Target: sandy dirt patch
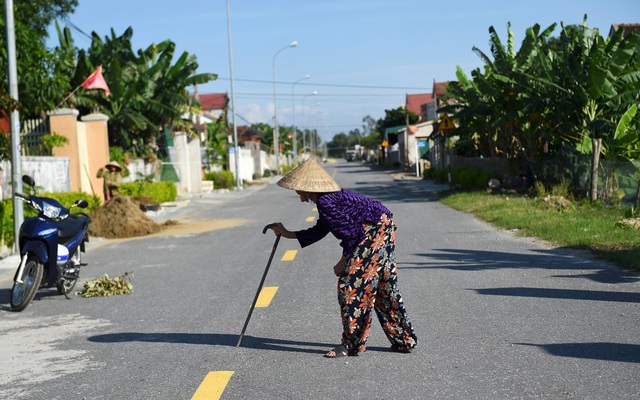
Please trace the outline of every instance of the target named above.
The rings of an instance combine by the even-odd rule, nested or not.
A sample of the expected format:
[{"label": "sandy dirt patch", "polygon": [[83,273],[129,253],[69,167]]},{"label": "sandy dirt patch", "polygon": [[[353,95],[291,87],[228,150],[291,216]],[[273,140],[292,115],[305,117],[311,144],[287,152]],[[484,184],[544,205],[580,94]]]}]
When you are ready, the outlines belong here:
[{"label": "sandy dirt patch", "polygon": [[149,217],[140,209],[140,205],[128,196],[119,196],[105,203],[91,213],[91,224],[89,228],[90,237],[99,237],[107,239],[119,239],[152,236],[176,236],[194,234],[220,229],[228,228],[245,224],[249,220],[241,219],[199,220],[180,221],[170,220],[163,223],[157,223]]}]

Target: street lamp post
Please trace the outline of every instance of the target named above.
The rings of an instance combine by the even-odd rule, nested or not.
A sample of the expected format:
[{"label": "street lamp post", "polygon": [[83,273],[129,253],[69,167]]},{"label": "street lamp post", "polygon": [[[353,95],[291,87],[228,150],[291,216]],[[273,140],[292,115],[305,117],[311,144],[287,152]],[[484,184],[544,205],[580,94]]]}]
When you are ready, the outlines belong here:
[{"label": "street lamp post", "polygon": [[280,53],[288,48],[292,48],[298,45],[298,41],[293,41],[293,42],[279,50],[274,54],[272,61],[273,82],[274,102],[274,130],[273,134],[274,154],[276,158],[276,169],[278,174],[280,174],[280,163],[279,140],[279,136],[277,116],[277,105],[276,82],[276,77],[275,66],[276,56]]},{"label": "street lamp post", "polygon": [[234,140],[234,152],[236,187],[238,190],[242,188],[242,180],[240,176],[240,168],[238,138],[236,119],[235,102],[234,79],[234,73],[232,51],[231,23],[230,16],[230,9],[229,0],[227,0],[227,17],[228,39],[229,60],[230,70],[231,105],[232,109],[233,136]]},{"label": "street lamp post", "polygon": [[306,94],[308,95],[303,96],[302,101],[303,122],[303,153],[306,152],[306,134],[304,130],[305,126],[305,116],[306,114],[304,106],[304,102],[307,97],[317,95],[317,91],[314,91],[310,94]]},{"label": "street lamp post", "polygon": [[293,148],[294,166],[297,165],[297,159],[298,161],[297,152],[297,130],[295,124],[295,96],[294,92],[296,84],[303,80],[311,78],[309,74],[295,81],[292,85],[292,132]]}]

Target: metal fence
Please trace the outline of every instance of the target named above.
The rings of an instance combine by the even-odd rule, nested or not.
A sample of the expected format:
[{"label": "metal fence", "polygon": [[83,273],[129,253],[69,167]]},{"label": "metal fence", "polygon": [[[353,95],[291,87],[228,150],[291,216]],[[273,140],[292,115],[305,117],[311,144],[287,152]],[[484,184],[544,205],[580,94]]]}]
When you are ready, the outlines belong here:
[{"label": "metal fence", "polygon": [[[565,146],[554,159],[539,161],[532,164],[532,169],[538,180],[550,185],[565,185],[569,187],[577,194],[583,197],[589,197],[591,181],[592,156],[583,154]],[[600,159],[598,171],[598,199],[607,204],[630,206],[635,205],[640,182],[640,162],[622,161],[616,162]]]},{"label": "metal fence", "polygon": [[42,144],[42,137],[50,133],[49,119],[32,119],[26,120],[21,123],[21,139],[23,147],[22,154],[29,156],[44,156],[51,155],[51,151]]}]

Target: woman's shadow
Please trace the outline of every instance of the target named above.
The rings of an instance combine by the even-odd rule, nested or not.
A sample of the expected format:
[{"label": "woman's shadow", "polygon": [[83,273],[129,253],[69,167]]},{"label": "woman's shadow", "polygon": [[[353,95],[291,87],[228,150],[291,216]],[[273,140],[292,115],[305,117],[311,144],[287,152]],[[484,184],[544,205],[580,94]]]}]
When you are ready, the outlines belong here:
[{"label": "woman's shadow", "polygon": [[[115,333],[96,335],[88,338],[90,342],[103,343],[140,342],[161,343],[172,343],[237,347],[239,335],[231,334],[218,334],[214,333],[208,334],[201,333],[197,334],[187,333],[150,333],[126,332],[124,333]],[[265,350],[286,351],[302,353],[323,354],[327,351],[335,346],[335,344],[289,340],[266,338],[245,335],[241,342],[240,347]],[[390,351],[390,349],[373,347],[375,348],[368,347],[368,350],[379,351]]]}]

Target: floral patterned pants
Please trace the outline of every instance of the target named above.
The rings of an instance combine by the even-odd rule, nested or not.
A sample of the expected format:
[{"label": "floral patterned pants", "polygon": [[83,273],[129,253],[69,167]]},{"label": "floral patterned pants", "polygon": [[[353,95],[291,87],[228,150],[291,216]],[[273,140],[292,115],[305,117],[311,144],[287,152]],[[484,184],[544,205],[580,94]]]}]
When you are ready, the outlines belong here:
[{"label": "floral patterned pants", "polygon": [[366,350],[366,341],[370,333],[371,323],[371,309],[375,310],[383,330],[394,348],[398,350],[407,350],[416,347],[417,340],[403,303],[397,282],[397,270],[395,252],[395,233],[396,227],[392,219],[383,214],[379,224],[364,224],[365,238],[347,261],[346,271],[338,280],[338,295],[343,325],[342,344],[347,347],[349,354],[355,355]]}]

